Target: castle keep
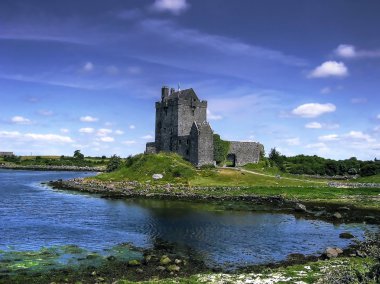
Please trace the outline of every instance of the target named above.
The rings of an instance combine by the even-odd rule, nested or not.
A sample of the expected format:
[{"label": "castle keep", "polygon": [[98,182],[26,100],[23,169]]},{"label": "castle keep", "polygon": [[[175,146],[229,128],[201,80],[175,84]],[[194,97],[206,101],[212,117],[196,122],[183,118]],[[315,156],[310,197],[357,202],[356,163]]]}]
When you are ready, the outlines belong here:
[{"label": "castle keep", "polygon": [[[157,153],[161,151],[172,152],[176,152],[184,158],[197,166],[214,164],[214,155],[213,132],[207,120],[207,101],[200,101],[193,89],[180,90],[176,91],[173,88],[163,87],[161,94],[161,101],[155,103],[156,112],[155,135],[155,142],[150,142],[146,144],[146,153]],[[261,144],[254,142],[243,142],[231,141],[228,155],[228,159],[232,161],[233,165],[240,166],[250,163],[258,163],[261,149]]]}]

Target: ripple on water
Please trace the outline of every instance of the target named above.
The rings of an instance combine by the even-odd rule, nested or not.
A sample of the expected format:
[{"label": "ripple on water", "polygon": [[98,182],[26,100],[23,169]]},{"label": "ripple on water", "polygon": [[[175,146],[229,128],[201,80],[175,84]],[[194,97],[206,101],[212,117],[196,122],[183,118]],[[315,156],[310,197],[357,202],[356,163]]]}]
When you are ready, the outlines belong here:
[{"label": "ripple on water", "polygon": [[37,250],[42,247],[74,244],[92,251],[100,251],[120,243],[131,243],[137,246],[150,247],[159,239],[188,247],[204,256],[210,264],[217,266],[230,263],[234,266],[263,263],[271,261],[284,260],[289,253],[317,254],[321,252],[328,246],[347,246],[350,241],[338,238],[341,232],[347,231],[358,237],[362,237],[364,229],[372,227],[361,224],[333,225],[324,221],[297,219],[292,215],[271,213],[226,211],[216,210],[208,204],[197,204],[177,201],[143,200],[126,201],[118,200],[108,200],[85,194],[73,194],[69,192],[53,190],[45,186],[40,186],[41,181],[45,181],[83,176],[83,173],[62,172],[0,171],[0,249],[6,249],[9,245],[19,250]]}]

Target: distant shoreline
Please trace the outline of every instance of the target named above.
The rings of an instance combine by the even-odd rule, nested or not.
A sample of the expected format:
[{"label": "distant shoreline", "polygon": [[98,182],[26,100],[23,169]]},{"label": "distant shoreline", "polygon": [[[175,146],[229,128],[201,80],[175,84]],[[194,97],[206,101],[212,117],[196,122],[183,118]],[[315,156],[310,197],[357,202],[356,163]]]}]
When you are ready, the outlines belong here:
[{"label": "distant shoreline", "polygon": [[90,167],[86,166],[82,167],[78,166],[61,166],[33,165],[28,166],[16,165],[7,165],[5,164],[1,165],[0,163],[0,169],[17,170],[25,170],[46,171],[84,171],[99,172],[103,172],[106,170],[102,167]]}]

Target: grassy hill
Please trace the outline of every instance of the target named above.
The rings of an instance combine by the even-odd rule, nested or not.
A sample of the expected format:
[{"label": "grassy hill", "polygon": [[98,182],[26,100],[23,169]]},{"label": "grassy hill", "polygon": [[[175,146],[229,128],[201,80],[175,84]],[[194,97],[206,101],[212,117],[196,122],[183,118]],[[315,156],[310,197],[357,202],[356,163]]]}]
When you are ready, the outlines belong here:
[{"label": "grassy hill", "polygon": [[[240,170],[233,168],[211,168],[197,169],[190,163],[186,161],[177,154],[171,153],[160,153],[153,155],[147,155],[141,154],[127,159],[125,163],[120,169],[110,173],[104,173],[94,178],[104,181],[133,181],[161,183],[185,183],[191,186],[308,186],[308,187],[317,185],[322,186],[326,185],[325,181],[287,177],[278,177],[277,172],[267,171],[269,172],[261,171],[256,172],[245,170]],[[162,174],[163,178],[157,181],[153,180],[152,174]]]},{"label": "grassy hill", "polygon": [[97,179],[105,181],[121,181],[125,180],[145,182],[144,181],[153,181],[152,174],[162,174],[163,178],[158,182],[186,182],[196,175],[196,169],[192,164],[182,159],[178,154],[170,153],[158,153],[160,154],[150,155],[140,154],[127,159],[124,166],[114,172],[104,173],[96,177]]}]

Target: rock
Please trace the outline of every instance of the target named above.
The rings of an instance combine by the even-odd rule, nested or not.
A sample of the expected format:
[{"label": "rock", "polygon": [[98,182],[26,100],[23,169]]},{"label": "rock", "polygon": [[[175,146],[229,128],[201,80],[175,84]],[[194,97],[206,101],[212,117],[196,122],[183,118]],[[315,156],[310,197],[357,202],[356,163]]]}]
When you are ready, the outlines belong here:
[{"label": "rock", "polygon": [[334,218],[337,219],[342,219],[342,215],[338,212],[335,212],[333,215]]},{"label": "rock", "polygon": [[131,266],[139,266],[141,263],[137,260],[130,260],[129,262],[128,260],[128,265]]},{"label": "rock", "polygon": [[338,257],[338,255],[343,253],[343,251],[339,248],[334,248],[328,247],[325,251],[324,255],[328,258],[331,259],[329,258],[334,258]]},{"label": "rock", "polygon": [[96,276],[97,275],[96,271],[94,271],[91,273],[92,276]]},{"label": "rock", "polygon": [[350,208],[346,207],[339,207],[338,210],[345,211],[350,211]]},{"label": "rock", "polygon": [[159,266],[155,269],[157,270],[160,271],[164,271],[167,269],[163,266]]},{"label": "rock", "polygon": [[145,258],[146,263],[147,262],[151,261],[152,257],[152,255],[147,255]]},{"label": "rock", "polygon": [[366,216],[365,215],[364,220],[368,222],[369,220],[369,222],[374,221],[377,219],[373,216]]},{"label": "rock", "polygon": [[366,253],[362,251],[357,250],[356,253],[357,256],[360,257],[365,258],[366,257]]},{"label": "rock", "polygon": [[305,212],[307,211],[306,206],[300,203],[296,203],[294,210],[297,212]]},{"label": "rock", "polygon": [[170,263],[171,261],[171,260],[168,256],[164,255],[163,255],[160,260],[160,264],[162,265],[166,265]]},{"label": "rock", "polygon": [[350,233],[348,232],[344,232],[340,234],[339,237],[339,238],[346,239],[351,239],[355,237]]},{"label": "rock", "polygon": [[110,256],[108,256],[107,259],[108,261],[112,261],[116,260],[116,257],[112,255]]},{"label": "rock", "polygon": [[183,262],[182,261],[178,259],[175,259],[174,263],[175,261],[175,264],[179,264]]},{"label": "rock", "polygon": [[300,253],[291,253],[293,254],[289,254],[287,257],[287,260],[290,261],[300,261],[305,259],[305,255]]},{"label": "rock", "polygon": [[152,177],[154,180],[158,180],[163,178],[163,175],[161,174],[153,174]]},{"label": "rock", "polygon": [[174,264],[173,265],[169,265],[167,268],[168,271],[173,272],[178,272],[180,269],[180,267]]},{"label": "rock", "polygon": [[144,273],[143,269],[139,268],[138,269],[137,267],[136,272],[141,274]]}]

